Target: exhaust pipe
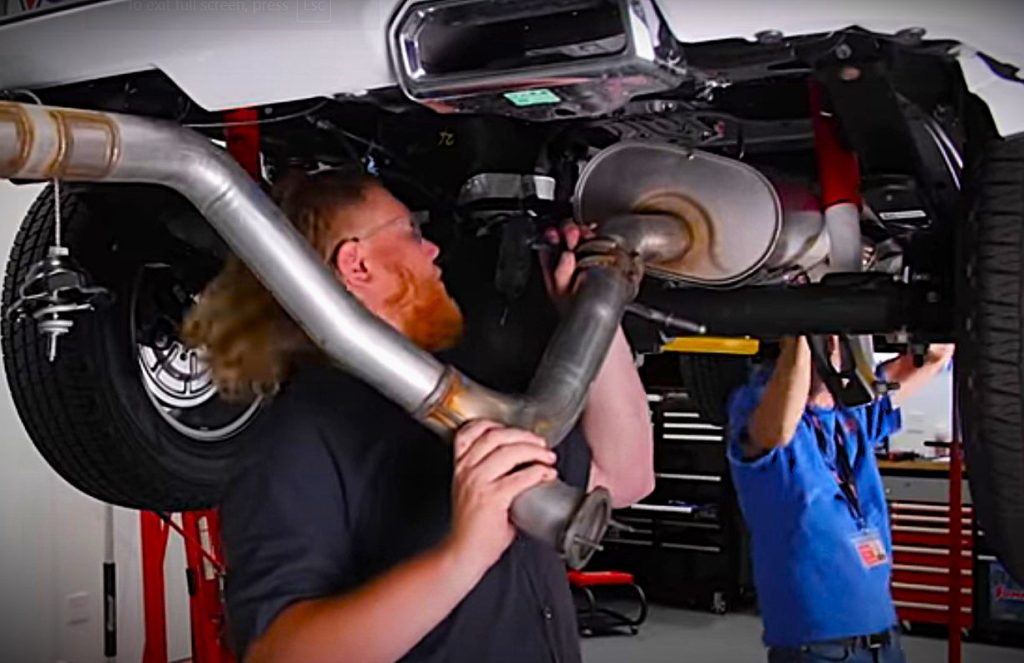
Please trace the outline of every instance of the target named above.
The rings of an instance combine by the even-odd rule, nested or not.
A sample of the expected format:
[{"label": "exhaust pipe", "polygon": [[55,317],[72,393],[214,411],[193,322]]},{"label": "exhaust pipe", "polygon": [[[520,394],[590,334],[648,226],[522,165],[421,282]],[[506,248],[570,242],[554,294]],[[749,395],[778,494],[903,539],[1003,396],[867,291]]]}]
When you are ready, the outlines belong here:
[{"label": "exhaust pipe", "polygon": [[[526,394],[513,396],[489,390],[435,359],[367,310],[349,294],[284,215],[232,158],[199,134],[169,122],[118,114],[0,102],[0,177],[161,184],[180,192],[193,204],[311,338],[340,367],[368,383],[442,436],[450,436],[463,422],[484,417],[537,432],[554,447],[566,434],[581,413],[589,387],[604,359],[626,305],[635,297],[645,262],[656,263],[672,259],[684,252],[689,238],[682,223],[657,215],[617,217],[598,228],[599,237],[581,246],[577,290],[568,313],[552,339]],[[513,504],[511,517],[517,528],[556,547],[572,568],[582,567],[592,555],[607,526],[611,509],[608,491],[600,487],[589,494],[555,480],[525,492]]]}]

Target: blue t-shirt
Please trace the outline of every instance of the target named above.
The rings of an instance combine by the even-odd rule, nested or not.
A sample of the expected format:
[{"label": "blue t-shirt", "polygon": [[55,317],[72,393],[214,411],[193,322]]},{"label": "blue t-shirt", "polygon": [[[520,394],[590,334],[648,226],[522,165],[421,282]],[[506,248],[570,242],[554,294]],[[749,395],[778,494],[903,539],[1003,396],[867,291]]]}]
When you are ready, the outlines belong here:
[{"label": "blue t-shirt", "polygon": [[[887,396],[865,406],[848,409],[807,408],[790,442],[754,459],[744,459],[742,444],[747,434],[747,421],[757,406],[771,373],[765,370],[731,396],[729,406],[728,454],[740,505],[752,536],[754,574],[765,628],[764,641],[770,646],[792,646],[885,631],[897,622],[890,593],[891,541],[884,491],[873,453],[874,447],[901,426],[900,414]],[[863,516],[859,523],[836,478],[835,426],[840,424]],[[885,546],[886,562],[867,567],[856,545],[870,529],[877,532]],[[825,454],[820,450],[819,439],[825,444]]]}]

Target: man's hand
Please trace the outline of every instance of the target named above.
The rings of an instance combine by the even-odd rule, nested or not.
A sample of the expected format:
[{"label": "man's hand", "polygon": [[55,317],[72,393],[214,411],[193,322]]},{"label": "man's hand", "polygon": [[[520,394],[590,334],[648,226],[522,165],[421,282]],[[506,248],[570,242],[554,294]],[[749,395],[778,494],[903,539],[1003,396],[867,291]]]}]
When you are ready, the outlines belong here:
[{"label": "man's hand", "polygon": [[514,498],[526,490],[546,481],[555,480],[557,473],[553,466],[557,456],[541,438],[524,430],[505,427],[491,421],[479,420],[465,425],[455,436],[455,467],[453,483],[453,523],[449,544],[458,556],[476,566],[482,573],[496,562],[515,537],[515,530],[509,519],[509,509]]},{"label": "man's hand", "polygon": [[901,387],[891,394],[891,402],[895,407],[899,407],[903,404],[944,369],[955,353],[955,344],[931,344],[928,349],[923,365],[915,366],[913,357],[909,355],[903,355],[883,365],[883,372],[887,380],[899,383]]},{"label": "man's hand", "polygon": [[565,250],[558,256],[557,261],[553,258],[553,251],[541,254],[541,264],[547,290],[557,308],[561,309],[565,306],[571,294],[572,280],[576,267],[576,258],[574,252],[582,239],[588,238],[593,234],[590,229],[572,222],[566,222],[559,231],[553,228],[545,232],[545,239],[552,249],[556,249],[564,243]]},{"label": "man's hand", "polygon": [[955,344],[949,343],[945,344],[930,344],[925,359],[927,363],[939,363],[944,367],[952,358],[955,352]]}]

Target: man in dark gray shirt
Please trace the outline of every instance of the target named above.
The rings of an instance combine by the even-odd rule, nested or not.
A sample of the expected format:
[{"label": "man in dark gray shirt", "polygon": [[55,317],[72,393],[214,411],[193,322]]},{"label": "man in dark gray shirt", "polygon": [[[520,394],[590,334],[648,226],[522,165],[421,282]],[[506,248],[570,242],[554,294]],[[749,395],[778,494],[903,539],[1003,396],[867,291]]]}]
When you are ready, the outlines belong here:
[{"label": "man in dark gray shirt", "polygon": [[[336,370],[303,370],[273,404],[255,465],[239,476],[222,508],[228,567],[227,592],[230,622],[240,650],[263,633],[282,609],[303,600],[349,593],[405,561],[445,544],[451,521],[452,449],[372,389]],[[405,660],[482,662],[579,661],[575,616],[562,562],[550,546],[520,535],[457,606],[410,651]],[[579,431],[574,431],[559,447],[559,475],[574,486],[586,486],[591,455]],[[452,579],[439,573],[426,580],[433,593],[455,592]],[[379,613],[381,630],[391,631],[401,614]],[[367,661],[356,651],[340,652],[336,660]]]},{"label": "man in dark gray shirt", "polygon": [[[467,423],[448,447],[372,389],[316,361],[304,336],[241,264],[233,260],[207,290],[185,324],[188,340],[205,348],[222,392],[235,395],[279,390],[260,424],[252,461],[236,477],[223,506],[223,529],[228,568],[228,617],[239,654],[252,663],[342,661],[579,661],[575,622],[562,564],[552,549],[515,533],[507,509],[518,494],[559,474],[575,486],[607,486],[617,507],[639,499],[653,488],[652,445],[644,392],[621,332],[594,383],[579,427],[553,452],[534,434],[484,421]],[[278,195],[284,211],[334,270],[345,287],[371,311],[425,349],[436,352],[451,347],[461,335],[462,315],[441,284],[437,247],[423,238],[409,211],[374,180],[330,171],[297,178]],[[575,263],[568,252],[550,272],[551,295],[566,297]],[[580,229],[568,227],[564,239],[571,248],[579,241]]]}]

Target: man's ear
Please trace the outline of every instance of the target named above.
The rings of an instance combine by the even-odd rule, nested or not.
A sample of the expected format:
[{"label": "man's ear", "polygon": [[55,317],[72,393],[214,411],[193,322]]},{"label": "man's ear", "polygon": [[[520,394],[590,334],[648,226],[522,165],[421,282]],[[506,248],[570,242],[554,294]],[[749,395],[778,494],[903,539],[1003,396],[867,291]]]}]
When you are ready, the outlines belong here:
[{"label": "man's ear", "polygon": [[351,288],[363,285],[369,280],[369,272],[360,247],[358,241],[345,241],[336,252],[335,267],[341,275],[346,286]]}]

